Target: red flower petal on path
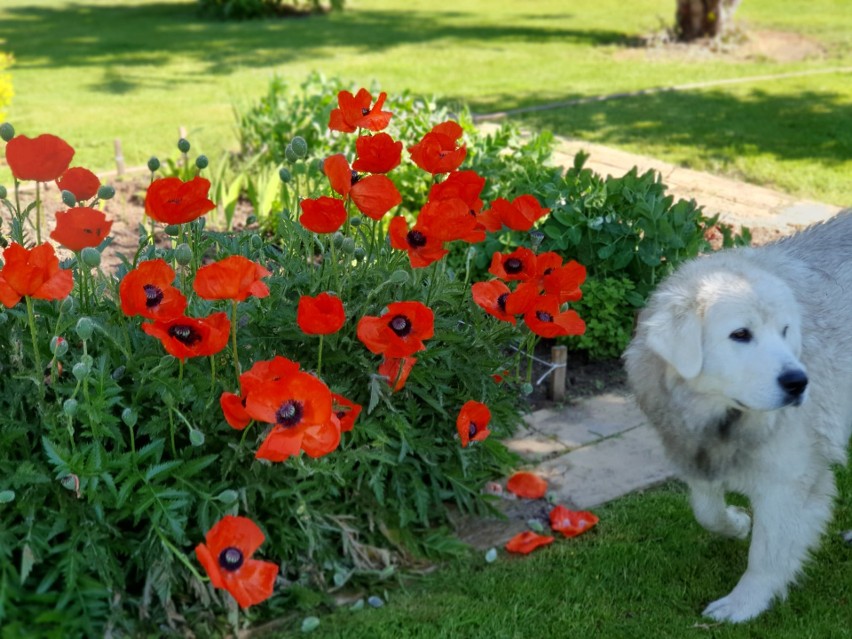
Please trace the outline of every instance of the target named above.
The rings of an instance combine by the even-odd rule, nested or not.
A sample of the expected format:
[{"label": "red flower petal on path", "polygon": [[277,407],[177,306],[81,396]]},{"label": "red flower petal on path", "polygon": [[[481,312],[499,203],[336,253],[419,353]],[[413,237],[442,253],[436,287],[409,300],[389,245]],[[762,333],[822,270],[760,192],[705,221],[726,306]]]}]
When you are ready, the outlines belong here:
[{"label": "red flower petal on path", "polygon": [[547,482],[539,476],[530,472],[522,471],[516,473],[510,477],[507,483],[507,489],[519,497],[530,499],[538,499],[544,497],[547,491]]},{"label": "red flower petal on path", "polygon": [[324,292],[315,297],[301,296],[297,308],[297,324],[304,333],[314,335],[321,335],[332,334],[341,329],[345,322],[345,313],[342,301],[336,296]]},{"label": "red flower petal on path", "polygon": [[271,274],[266,268],[242,256],[234,255],[204,266],[198,269],[193,285],[193,290],[201,297],[208,300],[226,299],[240,301],[244,301],[249,296],[263,298],[269,295],[269,287],[260,279]]},{"label": "red flower petal on path", "polygon": [[55,213],[56,225],[49,237],[69,250],[77,252],[87,247],[97,247],[110,232],[113,222],[107,219],[102,211],[88,207],[77,207],[62,211]]},{"label": "red flower petal on path", "polygon": [[468,400],[462,407],[457,418],[456,423],[457,431],[461,440],[462,447],[466,447],[472,441],[483,441],[490,433],[487,427],[491,417],[490,409],[484,404],[473,400]]},{"label": "red flower petal on path", "polygon": [[176,177],[168,177],[155,180],[148,187],[145,199],[145,213],[154,220],[166,224],[182,224],[192,221],[214,209],[215,205],[208,197],[210,182],[205,178],[197,176],[186,182]]},{"label": "red flower petal on path", "polygon": [[531,531],[525,531],[516,535],[505,545],[505,549],[510,552],[520,554],[528,554],[539,547],[547,545],[553,542],[555,538],[551,536],[543,536]]},{"label": "red flower petal on path", "polygon": [[7,143],[5,152],[6,158],[12,173],[18,180],[34,180],[42,182],[53,181],[60,177],[68,168],[75,152],[73,148],[60,138],[51,134],[43,134],[31,139],[22,135],[15,136]]},{"label": "red flower petal on path", "polygon": [[196,556],[206,571],[214,587],[226,589],[237,601],[241,607],[246,608],[261,602],[271,596],[279,567],[273,563],[250,558],[264,541],[265,537],[257,525],[248,518],[226,515],[205,534],[205,543],[195,547]]},{"label": "red flower petal on path", "polygon": [[31,249],[27,249],[13,241],[3,252],[4,265],[0,271],[0,279],[4,283],[0,287],[0,300],[7,308],[17,304],[23,296],[51,300],[63,299],[68,296],[73,288],[73,276],[70,270],[61,269],[53,247],[50,243],[44,243]]},{"label": "red flower petal on path", "polygon": [[392,137],[385,133],[378,133],[371,136],[360,136],[356,141],[356,158],[352,165],[353,170],[364,173],[385,174],[395,168],[400,164],[403,145],[401,141],[394,141]]},{"label": "red flower petal on path", "polygon": [[166,320],[182,316],[188,303],[180,290],[172,285],[175,278],[175,271],[162,258],[142,262],[123,277],[119,285],[119,293],[122,310],[128,316],[140,315],[145,318],[157,320]]},{"label": "red flower petal on path", "polygon": [[300,202],[302,213],[299,220],[303,227],[315,233],[332,233],[338,230],[346,220],[347,214],[343,200],[326,196],[313,199],[305,199]]},{"label": "red flower petal on path", "polygon": [[595,526],[599,520],[597,516],[590,512],[586,511],[573,511],[561,505],[558,505],[551,510],[549,516],[551,527],[554,531],[561,532],[564,536],[569,538],[577,536]]},{"label": "red flower petal on path", "polygon": [[83,167],[73,167],[66,170],[60,177],[56,179],[56,184],[59,189],[69,191],[74,194],[76,201],[88,200],[96,195],[100,186],[100,179],[91,171]]}]

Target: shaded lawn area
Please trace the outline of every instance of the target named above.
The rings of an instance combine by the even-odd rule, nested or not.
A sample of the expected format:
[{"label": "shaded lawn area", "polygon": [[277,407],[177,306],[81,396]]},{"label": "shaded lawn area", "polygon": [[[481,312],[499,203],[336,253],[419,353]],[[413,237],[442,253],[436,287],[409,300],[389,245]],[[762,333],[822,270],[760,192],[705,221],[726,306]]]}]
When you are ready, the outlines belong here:
[{"label": "shaded lawn area", "polygon": [[[321,617],[320,627],[308,636],[322,639],[525,639],[552,637],[604,637],[608,639],[844,639],[852,636],[852,546],[844,544],[839,531],[852,528],[852,473],[846,470],[841,473],[841,497],[830,529],[806,570],[801,586],[792,589],[788,599],[754,621],[740,625],[718,624],[699,615],[706,604],[730,591],[746,567],[748,542],[718,538],[700,528],[691,515],[685,491],[678,483],[627,497],[596,510],[601,519],[596,529],[575,540],[561,540],[524,558],[509,557],[502,551],[498,562],[488,565],[481,556],[450,564],[420,582],[389,590],[389,602],[382,608],[352,612],[346,609]],[[305,635],[298,631],[302,616],[289,622],[294,631],[269,634],[279,639],[290,639]]]},{"label": "shaded lawn area", "polygon": [[[359,0],[346,11],[308,18],[230,23],[199,19],[194,0],[5,0],[0,7],[0,48],[14,53],[13,79],[16,96],[7,118],[22,132],[33,135],[46,130],[65,137],[78,151],[76,162],[101,170],[111,168],[113,139],[121,138],[127,165],[141,166],[151,154],[174,158],[178,127],[185,126],[196,150],[217,158],[223,149],[236,147],[233,111],[264,94],[271,74],[279,73],[296,85],[313,69],[368,87],[375,79],[391,96],[405,89],[469,104],[475,112],[501,110],[571,98],[691,82],[852,64],[851,19],[839,0],[813,0],[805,13],[791,0],[751,0],[743,5],[740,16],[756,28],[789,28],[820,39],[827,57],[780,64],[765,59],[707,64],[671,57],[651,61],[619,55],[637,36],[672,22],[674,0],[632,0],[627,12],[620,0],[538,0],[533,4],[504,0]],[[553,121],[557,133],[622,144],[617,133],[607,139],[581,118],[580,123]],[[818,86],[809,80],[806,88],[818,102],[833,100],[843,79],[832,75]],[[656,133],[636,127],[630,143],[655,149]],[[700,128],[682,118],[678,131],[700,148]],[[754,175],[723,154],[719,168],[741,172],[750,179],[762,179],[759,172]],[[754,152],[775,163],[777,147],[760,144]],[[754,130],[753,110],[736,115],[742,129]],[[794,188],[819,199],[822,193],[803,179]],[[806,155],[812,142],[794,130],[795,142]],[[817,151],[816,166],[834,170]],[[804,120],[801,129],[810,132],[812,122]],[[690,155],[680,146],[674,154]]]}]

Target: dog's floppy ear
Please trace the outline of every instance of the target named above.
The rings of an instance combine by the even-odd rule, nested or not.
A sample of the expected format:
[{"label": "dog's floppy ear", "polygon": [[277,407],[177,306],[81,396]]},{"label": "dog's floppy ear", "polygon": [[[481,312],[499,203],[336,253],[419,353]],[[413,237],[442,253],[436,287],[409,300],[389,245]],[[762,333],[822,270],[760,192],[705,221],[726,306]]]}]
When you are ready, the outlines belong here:
[{"label": "dog's floppy ear", "polygon": [[658,304],[656,310],[645,321],[647,329],[646,341],[651,350],[673,367],[685,379],[694,378],[700,373],[703,361],[702,348],[702,324],[694,303],[690,303],[677,294],[672,294],[661,300],[662,304]]}]

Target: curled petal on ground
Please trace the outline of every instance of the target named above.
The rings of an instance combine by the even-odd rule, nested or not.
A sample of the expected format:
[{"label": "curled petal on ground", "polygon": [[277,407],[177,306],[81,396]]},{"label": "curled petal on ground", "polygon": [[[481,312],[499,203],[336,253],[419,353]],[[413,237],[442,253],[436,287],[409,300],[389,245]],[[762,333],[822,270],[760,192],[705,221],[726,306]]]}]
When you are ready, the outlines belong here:
[{"label": "curled petal on ground", "polygon": [[512,475],[509,479],[506,486],[508,490],[519,497],[530,499],[539,499],[545,496],[547,489],[547,481],[533,473],[525,471],[521,471]]},{"label": "curled petal on ground", "polygon": [[505,546],[506,550],[513,553],[522,554],[528,554],[539,547],[547,545],[553,542],[555,538],[551,536],[540,535],[532,531],[525,531],[514,536]]},{"label": "curled petal on ground", "polygon": [[549,516],[551,527],[554,531],[560,532],[567,538],[578,536],[595,526],[598,522],[599,518],[591,512],[585,511],[573,511],[561,505],[558,505],[551,510]]}]

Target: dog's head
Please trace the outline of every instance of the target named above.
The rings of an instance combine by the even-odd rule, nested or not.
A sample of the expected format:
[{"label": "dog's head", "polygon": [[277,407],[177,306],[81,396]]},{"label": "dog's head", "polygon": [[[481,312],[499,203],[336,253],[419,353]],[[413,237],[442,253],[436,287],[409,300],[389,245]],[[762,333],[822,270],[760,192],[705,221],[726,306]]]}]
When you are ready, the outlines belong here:
[{"label": "dog's head", "polygon": [[799,359],[801,352],[801,323],[797,302],[791,290],[782,280],[768,272],[706,268],[697,262],[685,278],[677,279],[657,292],[648,311],[642,319],[646,345],[661,358],[696,392],[724,398],[731,407],[755,410],[773,410],[805,401],[808,380],[805,368]]}]

